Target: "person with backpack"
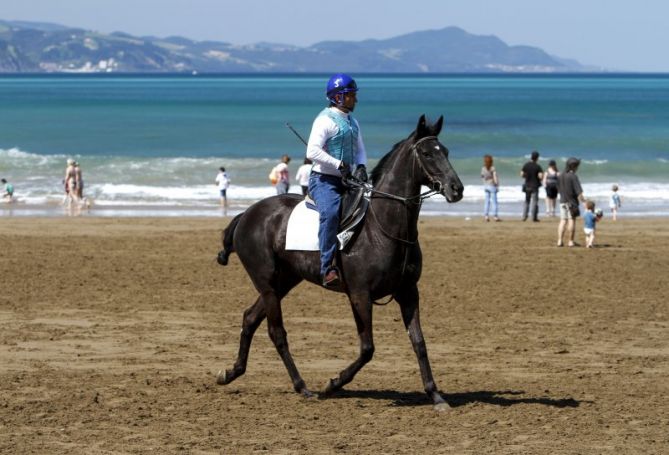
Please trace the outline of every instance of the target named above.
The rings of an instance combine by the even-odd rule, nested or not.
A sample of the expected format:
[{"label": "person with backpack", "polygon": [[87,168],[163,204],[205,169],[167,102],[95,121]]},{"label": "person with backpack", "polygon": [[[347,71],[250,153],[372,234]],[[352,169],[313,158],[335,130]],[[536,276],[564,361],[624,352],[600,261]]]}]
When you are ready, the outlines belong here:
[{"label": "person with backpack", "polygon": [[284,154],[281,159],[281,162],[274,167],[269,175],[271,183],[276,186],[276,193],[279,195],[288,193],[290,186],[289,170],[288,165],[291,159],[289,156]]},{"label": "person with backpack", "polygon": [[558,176],[558,189],[560,197],[560,222],[558,226],[558,233],[557,246],[562,248],[565,232],[567,235],[569,248],[578,245],[574,242],[575,232],[575,221],[580,215],[580,211],[579,207],[580,203],[586,201],[579,178],[576,173],[580,164],[580,159],[571,156],[566,162],[565,170]]}]

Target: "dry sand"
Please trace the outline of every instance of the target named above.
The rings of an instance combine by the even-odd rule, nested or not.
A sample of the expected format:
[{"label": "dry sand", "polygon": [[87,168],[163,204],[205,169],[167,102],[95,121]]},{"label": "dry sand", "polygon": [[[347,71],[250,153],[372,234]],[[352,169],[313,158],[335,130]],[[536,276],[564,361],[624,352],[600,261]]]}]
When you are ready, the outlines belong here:
[{"label": "dry sand", "polygon": [[[667,219],[603,221],[598,228],[600,248],[555,248],[556,220],[533,224],[508,220],[499,224],[446,218],[421,220],[420,238],[424,253],[424,274],[420,283],[423,326],[435,377],[452,409],[437,414],[423,394],[417,364],[395,303],[375,308],[375,357],[339,395],[328,400],[306,399],[294,393],[288,375],[267,335],[265,323],[256,334],[246,375],[226,387],[214,384],[217,371],[232,364],[237,350],[242,311],[255,300],[255,293],[236,255],[225,269],[215,263],[225,219],[0,218],[0,454],[219,453],[472,453],[529,453],[630,454],[669,453],[669,309],[666,279],[669,263],[669,231]],[[284,300],[284,316],[293,355],[308,385],[316,391],[357,356],[358,342],[351,312],[344,297],[303,283]]]}]

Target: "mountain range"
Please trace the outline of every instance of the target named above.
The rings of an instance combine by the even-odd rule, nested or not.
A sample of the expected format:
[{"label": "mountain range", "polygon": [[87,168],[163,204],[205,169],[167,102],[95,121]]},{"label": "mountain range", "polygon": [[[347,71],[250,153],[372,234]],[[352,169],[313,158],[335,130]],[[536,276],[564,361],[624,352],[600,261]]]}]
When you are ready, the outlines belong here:
[{"label": "mountain range", "polygon": [[196,41],[182,37],[135,36],[120,32],[106,34],[88,30],[47,23],[0,20],[0,73],[90,72],[151,73],[312,73],[341,71],[343,66],[347,72],[362,73],[541,73],[598,71],[602,69],[585,66],[576,61],[550,55],[540,48],[529,46],[509,46],[497,37],[471,34],[457,27],[448,27],[437,30],[419,31],[383,40],[370,39],[361,41],[325,41],[304,47],[273,43],[260,43],[244,45],[212,41]]}]

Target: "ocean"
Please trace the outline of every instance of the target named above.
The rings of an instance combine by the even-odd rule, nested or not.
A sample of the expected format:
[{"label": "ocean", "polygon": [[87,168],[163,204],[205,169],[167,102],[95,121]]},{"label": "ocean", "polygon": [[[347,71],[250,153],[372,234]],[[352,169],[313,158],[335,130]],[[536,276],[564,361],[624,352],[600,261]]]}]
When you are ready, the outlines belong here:
[{"label": "ocean", "polygon": [[[304,158],[305,148],[285,124],[289,122],[306,139],[314,117],[326,105],[324,90],[328,75],[4,75],[0,76],[0,175],[15,186],[16,203],[0,205],[0,215],[57,215],[62,213],[63,177],[67,158],[76,159],[83,169],[86,196],[93,202],[88,216],[221,216],[214,179],[220,166],[225,166],[232,181],[228,214],[238,213],[256,201],[275,193],[266,176],[284,152],[292,157],[290,168],[293,176]],[[445,124],[439,139],[449,148],[451,161],[466,187],[463,201],[450,205],[442,198],[432,198],[423,205],[423,215],[479,216],[482,210],[483,191],[479,175],[484,153],[493,155],[501,181],[500,208],[501,216],[519,218],[523,197],[519,171],[533,149],[541,152],[540,163],[545,169],[549,159],[556,159],[561,170],[568,156],[582,158],[579,174],[586,195],[606,209],[612,184],[619,184],[623,205],[619,216],[669,216],[669,75],[364,75],[354,75],[360,88],[355,114],[361,125],[371,167],[399,141],[411,134],[421,113],[433,120],[444,114]],[[296,181],[290,191],[301,192]]]}]

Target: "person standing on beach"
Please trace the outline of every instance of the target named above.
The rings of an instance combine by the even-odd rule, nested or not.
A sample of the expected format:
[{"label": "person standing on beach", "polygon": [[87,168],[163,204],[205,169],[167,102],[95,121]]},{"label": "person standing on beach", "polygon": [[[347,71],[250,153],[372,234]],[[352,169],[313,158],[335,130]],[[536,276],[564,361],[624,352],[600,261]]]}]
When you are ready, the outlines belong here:
[{"label": "person standing on beach", "polygon": [[546,214],[554,218],[556,210],[556,202],[558,194],[558,178],[559,174],[555,160],[550,160],[548,167],[543,176],[543,183],[546,193]]},{"label": "person standing on beach", "polygon": [[558,189],[560,197],[560,222],[558,226],[558,233],[557,246],[562,248],[564,235],[566,230],[569,240],[568,246],[572,247],[576,245],[574,242],[575,228],[575,220],[580,215],[579,206],[579,201],[583,202],[586,200],[578,177],[576,173],[580,163],[579,159],[572,157],[567,160],[564,172],[561,173],[558,178]]},{"label": "person standing on beach", "polygon": [[14,188],[12,184],[8,182],[4,177],[0,181],[4,186],[4,194],[3,192],[2,197],[7,203],[12,202],[13,198]]},{"label": "person standing on beach", "polygon": [[65,198],[63,203],[67,203],[68,207],[73,202],[77,201],[76,179],[75,162],[72,158],[67,160],[67,165],[63,182],[65,189]]},{"label": "person standing on beach", "polygon": [[617,212],[621,205],[621,199],[618,193],[618,185],[614,184],[612,187],[612,193],[610,197],[609,203],[609,207],[612,212],[612,220],[615,221],[617,220]]},{"label": "person standing on beach", "polygon": [[586,242],[586,248],[593,248],[594,246],[596,226],[597,222],[600,221],[603,215],[601,209],[597,209],[595,212],[595,205],[594,201],[588,200],[585,203],[584,224],[584,231]]},{"label": "person standing on beach", "polygon": [[537,162],[540,154],[536,151],[531,152],[531,160],[524,165],[520,173],[521,177],[525,178],[525,182],[523,185],[523,190],[525,193],[525,198],[522,221],[527,221],[529,210],[531,204],[532,210],[532,220],[535,222],[539,222],[538,215],[538,194],[543,174],[543,170]]},{"label": "person standing on beach", "polygon": [[281,194],[287,194],[290,186],[289,170],[288,165],[291,159],[289,156],[284,154],[281,159],[281,161],[273,170],[277,180],[276,185],[276,193],[280,195]]},{"label": "person standing on beach", "polygon": [[82,172],[79,162],[75,162],[74,165],[76,188],[77,196],[79,200],[83,201],[83,192],[84,184]]},{"label": "person standing on beach", "polygon": [[493,157],[487,153],[483,158],[484,165],[481,170],[481,178],[483,179],[485,200],[484,205],[484,219],[487,223],[490,219],[489,214],[491,210],[495,221],[497,222],[501,221],[498,216],[498,207],[497,194],[499,185],[499,181],[497,173],[493,165]]},{"label": "person standing on beach", "polygon": [[314,121],[308,142],[306,156],[314,162],[309,181],[309,193],[316,203],[319,214],[319,228],[320,270],[323,287],[338,287],[341,282],[339,271],[335,263],[337,244],[337,231],[339,223],[339,212],[342,196],[346,190],[343,180],[349,176],[353,167],[356,175],[361,181],[367,181],[366,165],[367,157],[358,121],[351,115],[356,105],[358,88],[354,79],[347,74],[339,73],[334,75],[327,81],[326,96],[329,101],[329,106],[322,110]]},{"label": "person standing on beach", "polygon": [[295,177],[297,182],[300,184],[302,191],[303,196],[306,196],[308,192],[309,177],[311,172],[312,162],[309,158],[305,158],[303,164],[299,167]]},{"label": "person standing on beach", "polygon": [[215,179],[215,182],[219,190],[220,196],[220,205],[225,208],[229,207],[228,206],[227,195],[227,190],[230,184],[230,180],[226,172],[225,167],[220,167],[217,175]]}]

